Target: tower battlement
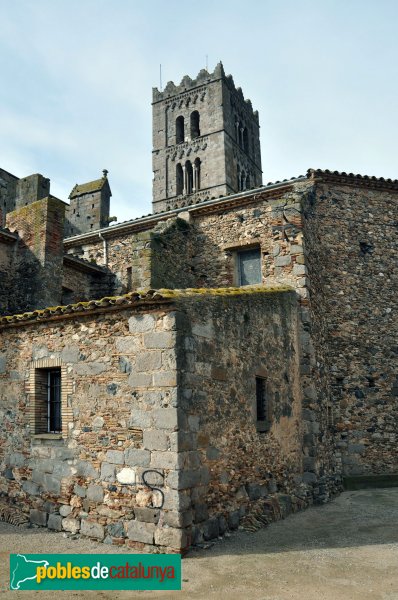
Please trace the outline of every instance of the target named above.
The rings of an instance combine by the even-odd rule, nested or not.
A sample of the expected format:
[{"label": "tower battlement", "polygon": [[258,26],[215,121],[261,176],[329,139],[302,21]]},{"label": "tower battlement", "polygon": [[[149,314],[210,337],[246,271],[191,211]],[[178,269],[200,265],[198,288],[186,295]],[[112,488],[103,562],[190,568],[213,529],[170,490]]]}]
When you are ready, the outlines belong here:
[{"label": "tower battlement", "polygon": [[231,93],[236,95],[239,102],[246,104],[247,109],[258,122],[259,118],[258,111],[253,110],[251,99],[245,99],[241,86],[236,88],[232,74],[226,75],[221,60],[216,66],[213,72],[208,72],[207,69],[201,69],[194,80],[188,75],[184,75],[179,85],[177,85],[172,81],[168,81],[162,92],[156,87],[152,88],[152,99],[153,103],[160,102],[191,91],[197,88],[222,79],[227,85]]}]

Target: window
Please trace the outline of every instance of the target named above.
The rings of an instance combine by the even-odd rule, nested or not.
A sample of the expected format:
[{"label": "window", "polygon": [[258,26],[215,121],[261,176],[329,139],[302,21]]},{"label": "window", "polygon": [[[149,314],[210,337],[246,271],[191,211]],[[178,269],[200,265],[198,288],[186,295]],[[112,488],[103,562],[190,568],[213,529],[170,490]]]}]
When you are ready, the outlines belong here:
[{"label": "window", "polygon": [[191,138],[192,139],[196,138],[200,136],[200,119],[199,112],[194,110],[191,114],[190,118]]},{"label": "window", "polygon": [[260,248],[251,248],[253,249],[237,252],[237,278],[239,286],[262,284],[261,269],[261,253]]},{"label": "window", "polygon": [[176,195],[180,195],[183,194],[183,187],[184,189],[183,180],[183,171],[182,167],[180,163],[179,162],[176,166]]},{"label": "window", "polygon": [[184,118],[183,116],[179,116],[176,120],[176,144],[178,144],[184,142],[185,137],[184,136]]},{"label": "window", "polygon": [[196,158],[194,162],[194,191],[196,191],[200,190],[201,184],[200,178],[201,162],[199,158]]},{"label": "window", "polygon": [[193,191],[193,171],[192,164],[190,161],[186,161],[185,166],[185,175],[186,179],[185,184],[185,190],[186,194],[191,194]]},{"label": "window", "polygon": [[29,402],[27,416],[31,433],[35,435],[53,435],[67,437],[68,433],[68,427],[73,421],[73,414],[71,404],[71,396],[73,392],[73,383],[67,371],[67,365],[62,364],[60,359],[51,358],[45,358],[31,362],[28,389]]},{"label": "window", "polygon": [[60,368],[47,371],[47,433],[58,433],[62,431],[61,414],[61,372]]},{"label": "window", "polygon": [[263,377],[256,377],[256,418],[257,430],[260,432],[264,432],[269,430],[270,426],[270,418],[269,401],[267,395],[267,380]]}]

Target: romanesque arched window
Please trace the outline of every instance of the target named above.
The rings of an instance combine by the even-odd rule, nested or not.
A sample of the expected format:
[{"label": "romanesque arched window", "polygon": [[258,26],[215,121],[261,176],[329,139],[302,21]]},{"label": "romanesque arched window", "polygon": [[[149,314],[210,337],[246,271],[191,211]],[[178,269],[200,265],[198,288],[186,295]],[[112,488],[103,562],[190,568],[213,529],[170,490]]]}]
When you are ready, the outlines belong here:
[{"label": "romanesque arched window", "polygon": [[184,142],[184,118],[183,116],[179,116],[176,120],[176,144],[178,144]]},{"label": "romanesque arched window", "polygon": [[191,113],[190,118],[191,140],[200,136],[200,119],[199,112],[195,110]]},{"label": "romanesque arched window", "polygon": [[185,164],[185,193],[187,194],[191,194],[193,190],[193,169],[192,164],[188,159]]},{"label": "romanesque arched window", "polygon": [[201,162],[199,158],[196,158],[194,162],[194,168],[193,166],[194,172],[194,179],[193,183],[194,191],[196,191],[200,190],[201,186],[200,178],[201,172],[200,174],[201,168]]},{"label": "romanesque arched window", "polygon": [[180,163],[179,162],[176,166],[176,195],[180,195],[183,194],[184,183],[183,170],[183,169]]}]

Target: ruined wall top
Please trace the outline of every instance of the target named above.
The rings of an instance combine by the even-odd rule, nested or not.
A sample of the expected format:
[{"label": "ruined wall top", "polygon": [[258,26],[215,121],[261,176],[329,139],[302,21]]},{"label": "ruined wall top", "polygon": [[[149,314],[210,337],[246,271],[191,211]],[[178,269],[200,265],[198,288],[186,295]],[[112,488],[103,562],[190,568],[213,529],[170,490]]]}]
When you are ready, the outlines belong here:
[{"label": "ruined wall top", "polygon": [[219,80],[223,80],[226,84],[231,92],[236,94],[241,102],[245,104],[258,122],[258,111],[253,111],[252,103],[250,99],[245,99],[241,88],[235,86],[232,75],[225,75],[224,67],[221,61],[215,66],[214,72],[210,73],[205,69],[201,69],[196,78],[192,79],[189,75],[185,75],[178,86],[173,81],[169,81],[162,92],[157,87],[153,87],[153,104],[166,100],[175,96],[192,90],[197,87]]}]

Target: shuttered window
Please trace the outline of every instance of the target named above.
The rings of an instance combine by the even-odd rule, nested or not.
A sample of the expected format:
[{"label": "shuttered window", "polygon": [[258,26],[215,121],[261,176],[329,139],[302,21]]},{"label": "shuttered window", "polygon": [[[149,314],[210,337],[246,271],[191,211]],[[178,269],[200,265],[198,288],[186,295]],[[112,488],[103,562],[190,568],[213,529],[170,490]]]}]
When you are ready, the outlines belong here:
[{"label": "shuttered window", "polygon": [[262,282],[261,271],[261,252],[259,247],[244,251],[237,252],[238,264],[238,282],[239,286],[260,284]]}]

